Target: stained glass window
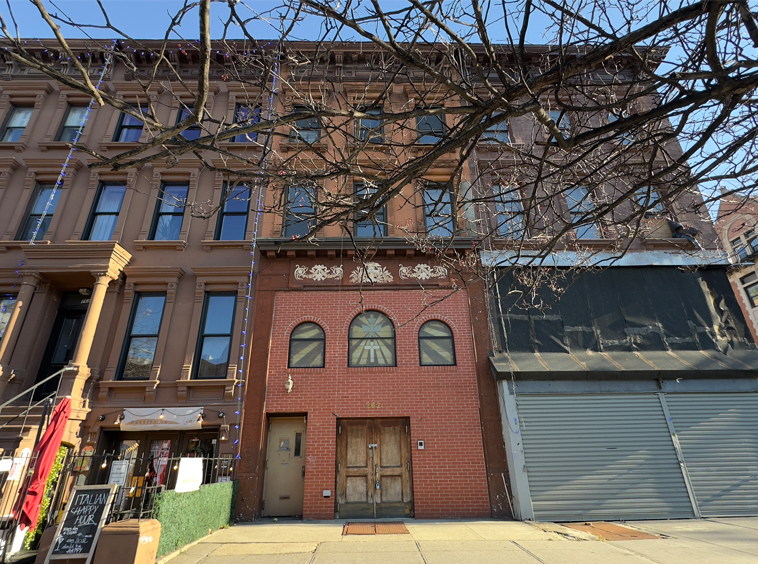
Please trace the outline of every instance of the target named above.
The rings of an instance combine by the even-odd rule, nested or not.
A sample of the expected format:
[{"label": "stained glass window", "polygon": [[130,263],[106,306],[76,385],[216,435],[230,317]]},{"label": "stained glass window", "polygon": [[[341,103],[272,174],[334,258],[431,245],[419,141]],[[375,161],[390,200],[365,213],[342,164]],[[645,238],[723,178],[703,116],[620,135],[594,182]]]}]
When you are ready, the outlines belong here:
[{"label": "stained glass window", "polygon": [[359,315],[352,321],[349,331],[349,366],[395,366],[395,335],[394,326],[388,317],[377,311],[368,311]]},{"label": "stained glass window", "polygon": [[325,347],[325,335],[323,330],[318,324],[310,322],[299,324],[292,332],[290,338],[289,361],[289,367],[314,368],[319,368],[324,367]]},{"label": "stained glass window", "polygon": [[425,366],[456,365],[453,334],[451,330],[444,322],[433,320],[425,323],[419,330],[419,343],[420,365]]}]

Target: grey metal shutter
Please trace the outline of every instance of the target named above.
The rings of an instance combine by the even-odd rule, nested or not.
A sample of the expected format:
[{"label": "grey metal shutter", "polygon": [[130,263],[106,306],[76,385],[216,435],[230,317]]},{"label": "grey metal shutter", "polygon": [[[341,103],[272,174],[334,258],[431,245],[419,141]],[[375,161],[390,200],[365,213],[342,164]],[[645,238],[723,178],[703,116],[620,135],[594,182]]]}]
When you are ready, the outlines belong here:
[{"label": "grey metal shutter", "polygon": [[709,394],[666,394],[666,400],[680,444],[698,505],[702,516],[728,516],[755,515],[758,511],[758,393],[713,393]]},{"label": "grey metal shutter", "polygon": [[690,518],[694,515],[681,470],[658,396],[654,394],[622,394],[540,395],[517,395],[526,467],[535,519],[552,521],[675,518]]}]

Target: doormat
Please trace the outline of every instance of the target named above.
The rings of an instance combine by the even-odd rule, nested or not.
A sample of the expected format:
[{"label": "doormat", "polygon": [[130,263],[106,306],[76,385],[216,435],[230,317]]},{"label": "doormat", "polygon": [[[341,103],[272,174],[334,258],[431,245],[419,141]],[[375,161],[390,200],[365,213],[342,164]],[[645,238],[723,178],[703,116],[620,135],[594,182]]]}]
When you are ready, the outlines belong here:
[{"label": "doormat", "polygon": [[607,541],[640,540],[658,539],[662,537],[643,532],[629,527],[617,524],[605,522],[587,522],[583,523],[562,523],[563,526],[588,533]]},{"label": "doormat", "polygon": [[410,534],[403,522],[355,522],[353,523],[345,523],[342,535],[364,535],[387,534]]}]

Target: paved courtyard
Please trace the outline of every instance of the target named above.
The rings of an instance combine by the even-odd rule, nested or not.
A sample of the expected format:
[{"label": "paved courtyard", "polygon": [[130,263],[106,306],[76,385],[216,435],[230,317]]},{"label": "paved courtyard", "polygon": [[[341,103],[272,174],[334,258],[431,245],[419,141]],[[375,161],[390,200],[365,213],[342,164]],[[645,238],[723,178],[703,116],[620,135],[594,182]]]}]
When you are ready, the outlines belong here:
[{"label": "paved courtyard", "polygon": [[243,564],[353,564],[458,564],[615,564],[755,564],[758,560],[758,517],[695,520],[647,521],[626,524],[661,538],[646,540],[604,541],[583,532],[549,523],[528,523],[485,520],[477,521],[405,521],[409,534],[359,535],[343,535],[344,521],[316,522],[264,522],[239,525],[215,533],[171,559],[169,564],[227,564],[231,562]]}]

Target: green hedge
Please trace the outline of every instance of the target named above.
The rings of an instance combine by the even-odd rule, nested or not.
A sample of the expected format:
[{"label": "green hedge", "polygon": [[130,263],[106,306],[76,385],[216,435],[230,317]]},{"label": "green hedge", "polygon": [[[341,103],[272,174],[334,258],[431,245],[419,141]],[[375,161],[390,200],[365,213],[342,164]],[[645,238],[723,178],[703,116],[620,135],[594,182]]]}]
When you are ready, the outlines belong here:
[{"label": "green hedge", "polygon": [[161,557],[209,534],[209,530],[214,531],[230,524],[233,519],[238,482],[234,481],[201,486],[199,490],[192,492],[180,493],[170,490],[157,494],[154,503],[154,516],[161,524],[161,534],[157,557]]}]

